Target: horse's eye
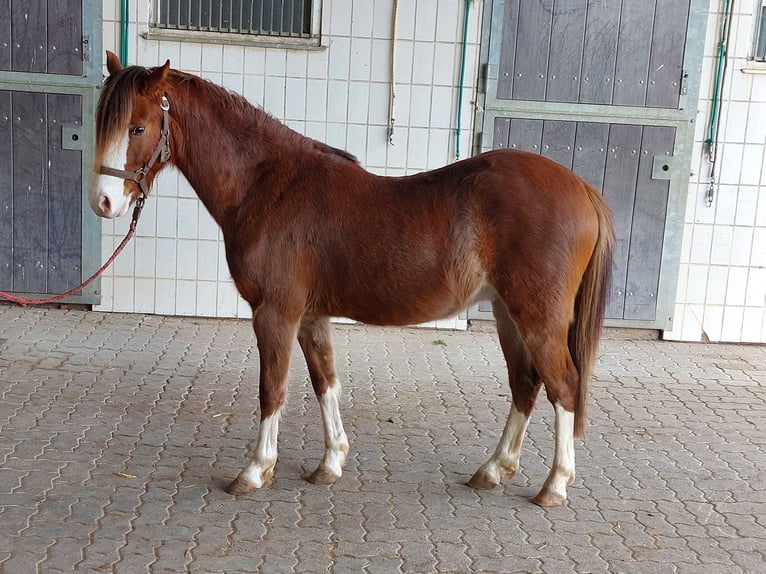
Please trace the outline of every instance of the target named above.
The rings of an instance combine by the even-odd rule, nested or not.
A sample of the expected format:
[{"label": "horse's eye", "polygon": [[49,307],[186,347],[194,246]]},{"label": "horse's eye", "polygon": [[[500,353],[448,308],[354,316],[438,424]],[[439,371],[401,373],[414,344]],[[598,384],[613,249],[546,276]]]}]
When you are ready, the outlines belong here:
[{"label": "horse's eye", "polygon": [[139,136],[144,134],[145,128],[141,126],[135,126],[130,128],[129,132],[130,136]]}]

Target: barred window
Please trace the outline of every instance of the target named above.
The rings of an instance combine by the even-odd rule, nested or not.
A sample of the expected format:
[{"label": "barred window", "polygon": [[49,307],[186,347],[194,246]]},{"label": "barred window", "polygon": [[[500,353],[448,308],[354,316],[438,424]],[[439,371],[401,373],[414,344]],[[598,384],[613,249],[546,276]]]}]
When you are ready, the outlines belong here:
[{"label": "barred window", "polygon": [[754,51],[753,58],[757,61],[766,62],[766,0],[762,0],[757,7],[754,15],[756,20],[756,29]]},{"label": "barred window", "polygon": [[315,36],[313,22],[315,5],[313,0],[155,0],[154,27],[169,30],[228,33],[247,35],[299,38],[311,38]]}]

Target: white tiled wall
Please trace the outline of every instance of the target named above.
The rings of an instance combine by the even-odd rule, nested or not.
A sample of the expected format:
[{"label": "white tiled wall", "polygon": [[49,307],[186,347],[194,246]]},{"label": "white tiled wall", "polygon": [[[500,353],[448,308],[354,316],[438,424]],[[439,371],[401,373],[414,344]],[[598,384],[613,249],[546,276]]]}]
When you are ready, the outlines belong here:
[{"label": "white tiled wall", "polygon": [[684,232],[682,260],[673,330],[663,335],[669,339],[745,342],[766,342],[766,65],[753,63],[750,59],[755,29],[754,12],[756,0],[737,1],[733,19],[726,80],[723,88],[715,194],[713,204],[708,208],[705,199],[711,169],[702,143],[706,138],[713,93],[713,82],[723,2],[711,0],[699,110]]},{"label": "white tiled wall", "polygon": [[[323,51],[308,51],[210,45],[141,39],[139,34],[147,29],[150,2],[131,3],[130,30],[130,62],[153,67],[169,59],[174,66],[200,75],[241,93],[299,132],[353,152],[368,169],[379,174],[398,175],[440,166],[454,160],[457,90],[464,0],[420,0],[400,3],[395,63],[396,121],[392,147],[387,144],[388,102],[391,61],[391,19],[393,0],[323,0],[322,25]],[[710,208],[705,202],[709,168],[703,149],[711,97],[722,2],[711,0],[702,84],[688,200],[674,329],[664,334],[669,339],[766,342],[766,75],[746,74],[754,30],[753,13],[757,0],[739,0],[732,25],[732,43],[724,91],[715,200]],[[231,317],[251,314],[229,279],[220,233],[182,176],[167,169],[155,186],[139,226],[138,235],[103,279],[103,310]],[[462,123],[463,156],[467,155],[471,141],[478,56],[481,2],[473,2]],[[114,50],[118,43],[117,0],[104,0],[104,46]],[[104,223],[103,256],[108,257],[127,229],[128,219]],[[449,320],[438,326],[464,327],[465,321]]]},{"label": "white tiled wall", "polygon": [[[155,67],[170,58],[172,66],[194,73],[240,93],[300,133],[354,153],[366,168],[378,174],[399,175],[445,165],[455,159],[455,136],[464,0],[423,0],[400,3],[395,58],[395,126],[392,146],[388,144],[389,104],[393,0],[322,0],[322,51],[196,44],[141,39],[140,34],[148,29],[150,2],[130,2],[129,63]],[[228,275],[221,234],[181,174],[166,169],[157,180],[143,213],[136,236],[102,280],[102,310],[225,317],[249,317],[250,307],[239,297]],[[467,156],[471,140],[481,12],[475,6],[471,12],[462,124],[462,157]],[[115,51],[119,43],[118,0],[104,0],[104,47]],[[127,230],[130,218],[103,222],[103,256],[108,257]],[[437,327],[465,328],[466,320],[452,319],[438,322]]]}]

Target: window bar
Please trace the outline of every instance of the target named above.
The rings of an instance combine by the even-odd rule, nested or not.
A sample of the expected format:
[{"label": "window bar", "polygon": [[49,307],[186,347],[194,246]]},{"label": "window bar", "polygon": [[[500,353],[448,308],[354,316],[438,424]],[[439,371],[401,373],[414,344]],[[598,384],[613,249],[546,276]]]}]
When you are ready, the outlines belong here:
[{"label": "window bar", "polygon": [[766,61],[766,2],[761,6],[760,13],[760,21],[758,25],[758,32],[757,41],[754,59],[760,61]]},{"label": "window bar", "polygon": [[258,28],[258,32],[259,34],[263,33],[264,25],[264,6],[265,0],[260,1],[260,16]]},{"label": "window bar", "polygon": [[254,0],[250,0],[250,7],[249,24],[249,28],[248,32],[252,34],[254,30]]},{"label": "window bar", "polygon": [[[280,15],[278,27],[278,35],[284,35],[285,30],[284,21],[285,12],[284,8],[285,0],[280,0]],[[273,29],[271,33],[274,33]]]}]

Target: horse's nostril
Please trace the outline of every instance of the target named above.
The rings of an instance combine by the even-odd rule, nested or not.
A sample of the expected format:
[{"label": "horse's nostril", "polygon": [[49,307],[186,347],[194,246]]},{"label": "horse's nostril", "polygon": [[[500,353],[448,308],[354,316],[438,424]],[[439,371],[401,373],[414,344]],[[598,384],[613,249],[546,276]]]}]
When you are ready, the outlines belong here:
[{"label": "horse's nostril", "polygon": [[105,195],[101,195],[99,199],[98,206],[100,211],[102,215],[107,216],[111,215],[111,206],[109,198]]}]

